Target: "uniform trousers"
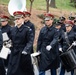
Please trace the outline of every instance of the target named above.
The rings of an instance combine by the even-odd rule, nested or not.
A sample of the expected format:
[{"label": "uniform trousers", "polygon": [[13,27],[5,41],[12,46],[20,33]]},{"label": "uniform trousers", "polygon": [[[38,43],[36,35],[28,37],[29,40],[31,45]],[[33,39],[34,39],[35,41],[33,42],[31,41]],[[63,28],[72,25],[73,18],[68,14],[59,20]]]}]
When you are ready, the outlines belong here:
[{"label": "uniform trousers", "polygon": [[[61,67],[60,74],[58,75],[65,75],[65,69],[62,65]],[[74,70],[72,70],[71,73],[71,75],[74,75]]]},{"label": "uniform trousers", "polygon": [[[51,73],[51,75],[57,75],[56,70],[57,69],[50,69]],[[45,75],[45,71],[39,71],[39,75]]]}]

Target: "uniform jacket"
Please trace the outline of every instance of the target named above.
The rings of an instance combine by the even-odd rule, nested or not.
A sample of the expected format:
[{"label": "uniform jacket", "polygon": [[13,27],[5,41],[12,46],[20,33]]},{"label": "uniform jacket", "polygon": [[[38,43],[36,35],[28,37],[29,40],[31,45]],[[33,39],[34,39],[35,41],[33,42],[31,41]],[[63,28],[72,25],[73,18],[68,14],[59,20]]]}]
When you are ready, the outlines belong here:
[{"label": "uniform jacket", "polygon": [[23,23],[25,24],[25,25],[30,27],[33,31],[34,37],[35,35],[35,28],[33,23],[29,21]]},{"label": "uniform jacket", "polygon": [[3,43],[2,32],[0,28],[0,50],[1,50],[3,46]]},{"label": "uniform jacket", "polygon": [[[31,28],[33,32],[35,38],[35,29],[34,24],[29,21],[26,22],[24,22],[25,26],[27,26]],[[32,46],[32,48],[31,53],[35,52],[34,51]]]},{"label": "uniform jacket", "polygon": [[[46,26],[42,28],[39,35],[37,45],[37,51],[40,51],[41,53],[39,65],[40,70],[43,71],[41,70],[46,70],[50,68],[56,68],[59,66],[56,64],[56,60],[55,62],[57,55],[58,57],[58,44],[57,46],[58,40],[58,34],[55,28],[52,26],[49,28]],[[53,46],[51,47],[53,48],[49,51],[46,50],[46,46],[49,45]]]},{"label": "uniform jacket", "polygon": [[73,28],[72,28],[75,33],[76,31],[76,25],[73,25]]},{"label": "uniform jacket", "polygon": [[[76,33],[72,30],[69,32],[67,32],[67,36],[69,40],[69,41],[70,46],[73,42],[74,41],[76,41]],[[65,38],[65,36],[63,32],[61,38],[62,38],[61,41],[61,43],[63,51],[66,51],[69,47],[69,46],[66,41]]]},{"label": "uniform jacket", "polygon": [[[24,25],[23,24],[20,28],[16,27],[12,28],[11,33],[11,38],[13,45],[11,52],[10,61],[9,59],[8,73],[7,75],[33,75],[32,67],[31,63],[31,59],[30,54],[33,43],[34,38],[32,37],[34,36],[31,29],[29,29],[31,28]],[[27,55],[23,55],[22,52],[22,51],[26,51],[27,53]]]},{"label": "uniform jacket", "polygon": [[6,32],[9,37],[10,37],[11,26],[7,24],[8,25],[4,26],[1,27],[2,33]]},{"label": "uniform jacket", "polygon": [[66,28],[64,22],[61,26],[61,29],[65,31],[66,31]]},{"label": "uniform jacket", "polygon": [[[5,71],[3,59],[0,58],[0,75],[5,75]],[[0,28],[0,52],[3,46],[3,43],[2,32]]]}]

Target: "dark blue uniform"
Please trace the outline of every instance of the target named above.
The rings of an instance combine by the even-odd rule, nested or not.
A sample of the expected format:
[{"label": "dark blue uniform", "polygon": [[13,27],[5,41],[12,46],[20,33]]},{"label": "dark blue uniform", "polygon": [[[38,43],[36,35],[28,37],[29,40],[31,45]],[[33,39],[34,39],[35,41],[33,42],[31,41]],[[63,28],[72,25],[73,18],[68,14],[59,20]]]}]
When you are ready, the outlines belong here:
[{"label": "dark blue uniform", "polygon": [[[24,23],[24,24],[32,29],[34,36],[35,38],[35,29],[34,24],[29,21],[25,22]],[[32,46],[32,48],[31,53],[35,52],[34,51]]]},{"label": "dark blue uniform", "polygon": [[2,33],[5,33],[6,32],[10,38],[10,34],[11,26],[7,24],[6,26],[2,26],[1,31],[2,29]]},{"label": "dark blue uniform", "polygon": [[[5,31],[10,39],[10,32],[12,27],[11,26],[7,24],[7,25],[1,27],[2,33],[5,33]],[[7,59],[8,60],[4,60],[5,67],[9,66],[8,65],[8,63],[9,59],[10,53]]]},{"label": "dark blue uniform", "polygon": [[[33,43],[34,37],[33,39],[34,36],[31,29],[29,29],[31,28],[24,25],[23,24],[20,28],[16,27],[12,28],[11,33],[11,38],[13,45],[11,52],[11,54],[9,62],[8,71],[7,75],[34,75],[33,70],[33,68],[31,62],[31,57],[30,56],[31,50]],[[26,51],[27,53],[27,55],[22,54],[22,51]]]},{"label": "dark blue uniform", "polygon": [[24,23],[24,24],[32,29],[33,31],[34,37],[35,35],[35,29],[34,24],[29,21],[25,22]]},{"label": "dark blue uniform", "polygon": [[[61,44],[63,52],[65,52],[69,47],[68,43],[71,45],[73,42],[74,41],[76,41],[76,33],[72,30],[69,32],[67,32],[67,36],[68,36],[69,41],[67,44],[66,39],[64,33],[62,33],[61,39],[62,37],[61,41]],[[62,64],[60,75],[64,75],[65,73],[65,68]],[[73,46],[73,48],[75,51],[76,53],[76,47]],[[74,71],[73,73],[73,69],[71,72],[71,75],[73,75]]]},{"label": "dark blue uniform", "polygon": [[[38,40],[37,47],[37,51],[40,51],[41,53],[39,64],[39,70],[41,71],[45,71],[49,69],[54,69],[58,68],[59,65],[57,63],[57,56],[59,55],[58,46],[58,34],[55,28],[52,26],[49,28],[46,26],[42,28],[39,35]],[[49,45],[53,46],[51,47],[53,48],[49,51],[46,50],[46,46]]]},{"label": "dark blue uniform", "polygon": [[[0,58],[0,75],[5,75],[5,72],[4,63],[3,59]],[[0,51],[1,51],[3,44],[2,32],[0,28]]]},{"label": "dark blue uniform", "polygon": [[[69,32],[67,32],[67,35],[70,42],[69,41],[70,46],[73,42],[74,41],[76,41],[76,33],[72,30]],[[62,33],[62,37],[61,42],[63,51],[66,51],[69,47],[69,46],[66,41],[65,38],[64,33]]]},{"label": "dark blue uniform", "polygon": [[73,28],[72,28],[75,33],[76,33],[76,25],[73,25]]},{"label": "dark blue uniform", "polygon": [[66,31],[66,28],[64,23],[62,23],[61,28],[62,30]]}]

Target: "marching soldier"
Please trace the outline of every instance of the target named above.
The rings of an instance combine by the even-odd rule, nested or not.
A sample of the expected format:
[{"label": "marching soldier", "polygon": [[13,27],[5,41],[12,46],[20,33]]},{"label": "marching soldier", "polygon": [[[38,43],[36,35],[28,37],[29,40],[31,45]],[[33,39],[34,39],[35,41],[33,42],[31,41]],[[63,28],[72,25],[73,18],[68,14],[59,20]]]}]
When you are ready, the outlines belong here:
[{"label": "marching soldier", "polygon": [[33,68],[32,66],[30,54],[33,43],[34,37],[33,39],[34,36],[32,32],[32,29],[29,27],[24,25],[24,16],[25,16],[23,12],[19,11],[14,12],[13,14],[15,18],[15,22],[16,26],[13,28],[12,27],[11,33],[12,47],[10,58],[9,62],[7,75],[34,75]]},{"label": "marching soldier", "polygon": [[25,25],[30,27],[33,31],[34,37],[35,35],[35,29],[34,25],[30,20],[31,13],[26,11],[24,11],[25,16],[24,20],[26,21],[24,21]]},{"label": "marching soldier", "polygon": [[[76,46],[76,43],[73,41],[76,41],[76,33],[74,33],[73,29],[72,31],[73,23],[73,22],[69,20],[65,22],[67,23],[65,24],[66,28],[66,32],[63,32],[61,36],[62,40],[61,38],[61,42],[62,50],[60,51],[65,52],[66,52],[66,51],[69,47],[71,45]],[[65,75],[65,69],[66,69],[64,65],[62,65],[61,68],[60,75]],[[71,74],[72,75],[73,75],[74,71],[72,69]],[[72,48],[75,49],[75,47]]]},{"label": "marching soldier", "polygon": [[59,21],[57,21],[55,25],[55,27],[58,33],[58,39],[59,37],[58,41],[59,45],[58,44],[59,50],[60,54],[61,52],[61,45],[60,44],[62,32],[65,30],[62,30],[61,25],[62,27],[62,23]]},{"label": "marching soldier", "polygon": [[37,51],[40,51],[41,53],[39,61],[39,75],[45,75],[45,71],[49,69],[51,70],[51,75],[56,75],[56,70],[59,66],[57,63],[58,59],[57,61],[57,56],[59,55],[58,50],[58,43],[57,45],[58,38],[58,34],[55,28],[52,23],[53,23],[54,16],[51,14],[50,13],[46,13],[45,16],[45,25],[41,30],[38,38],[37,47]]},{"label": "marching soldier", "polygon": [[[11,27],[8,23],[9,17],[3,14],[0,16],[1,20],[1,26],[2,34],[5,33],[6,33],[9,38],[10,38],[10,33]],[[9,54],[7,59],[4,59],[4,64],[7,69],[8,67],[9,58],[10,54]],[[3,40],[4,40],[4,39],[3,38]]]},{"label": "marching soldier", "polygon": [[[2,58],[0,58],[0,75],[5,75],[5,71],[4,62]],[[2,32],[0,28],[0,30],[0,52],[1,50],[3,45]]]},{"label": "marching soldier", "polygon": [[0,17],[1,19],[1,27],[2,33],[5,33],[5,31],[10,38],[10,33],[11,27],[8,23],[9,17],[5,15],[2,14]]},{"label": "marching soldier", "polygon": [[[30,20],[31,13],[26,11],[24,11],[25,16],[24,19],[24,24],[32,29],[34,36],[35,38],[35,29],[34,25]],[[35,52],[33,50],[33,46],[31,52],[31,53]]]},{"label": "marching soldier", "polygon": [[65,23],[66,19],[64,16],[60,16],[62,17],[59,17],[59,20],[62,24],[61,29],[65,31],[66,31]]}]

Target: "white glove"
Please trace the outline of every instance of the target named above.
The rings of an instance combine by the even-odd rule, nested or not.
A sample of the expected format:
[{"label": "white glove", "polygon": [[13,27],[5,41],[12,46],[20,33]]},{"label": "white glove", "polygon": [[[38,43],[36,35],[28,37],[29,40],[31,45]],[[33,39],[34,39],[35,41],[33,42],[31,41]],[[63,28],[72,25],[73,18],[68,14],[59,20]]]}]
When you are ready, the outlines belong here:
[{"label": "white glove", "polygon": [[59,51],[62,52],[63,52],[61,47],[60,49],[59,47]]},{"label": "white glove", "polygon": [[49,45],[47,47],[46,45],[46,50],[50,51],[52,47]]},{"label": "white glove", "polygon": [[27,55],[27,52],[26,51],[22,51],[22,54]]},{"label": "white glove", "polygon": [[9,48],[11,47],[11,44],[6,44],[6,47]]},{"label": "white glove", "polygon": [[71,44],[74,46],[76,46],[76,41],[75,41]]}]

